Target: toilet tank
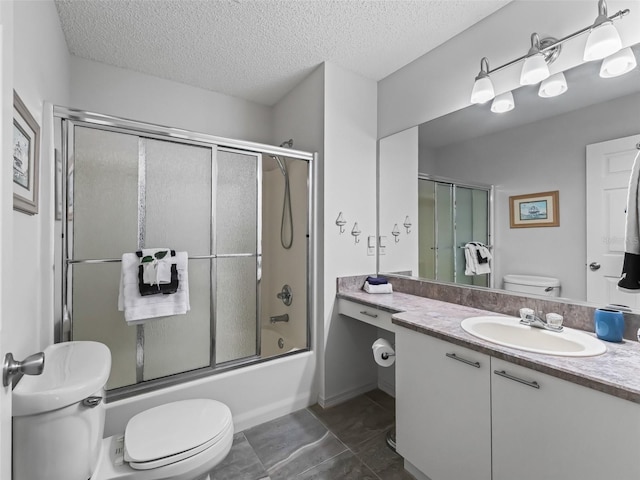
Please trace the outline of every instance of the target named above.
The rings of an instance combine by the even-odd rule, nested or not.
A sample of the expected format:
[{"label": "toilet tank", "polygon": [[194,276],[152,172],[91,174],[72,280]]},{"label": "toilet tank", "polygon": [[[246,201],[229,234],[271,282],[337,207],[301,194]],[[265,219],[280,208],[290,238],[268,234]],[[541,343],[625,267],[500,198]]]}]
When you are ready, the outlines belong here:
[{"label": "toilet tank", "polygon": [[45,361],[43,373],[38,376],[24,376],[12,392],[13,414],[13,480],[86,480],[91,476],[97,465],[104,430],[105,410],[104,401],[83,401],[92,397],[104,397],[104,387],[110,372],[111,358],[110,351],[105,345],[95,342],[65,342],[47,347],[44,351]]},{"label": "toilet tank", "polygon": [[561,285],[559,279],[551,277],[528,275],[518,275],[511,274],[503,276],[503,289],[510,291],[527,294],[556,297],[560,296],[560,289]]}]

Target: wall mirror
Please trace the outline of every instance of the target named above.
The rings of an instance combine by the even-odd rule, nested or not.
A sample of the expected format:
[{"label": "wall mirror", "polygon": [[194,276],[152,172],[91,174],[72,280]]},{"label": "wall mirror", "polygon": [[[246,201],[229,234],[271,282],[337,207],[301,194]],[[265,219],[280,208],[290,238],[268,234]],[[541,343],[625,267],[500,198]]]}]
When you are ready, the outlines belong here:
[{"label": "wall mirror", "polygon": [[[624,75],[606,79],[599,76],[600,61],[583,64],[565,72],[569,91],[557,97],[545,98],[538,97],[538,85],[521,87],[513,92],[515,109],[499,115],[490,111],[491,103],[471,106],[380,140],[378,172],[378,215],[380,242],[378,268],[379,273],[410,272],[412,276],[419,276],[420,231],[430,227],[419,224],[418,175],[448,178],[459,184],[492,186],[493,204],[490,224],[493,259],[491,281],[484,281],[488,287],[501,288],[504,274],[521,274],[554,277],[561,281],[561,296],[570,300],[600,304],[604,302],[622,303],[640,311],[640,296],[619,293],[614,287],[621,272],[627,186],[631,167],[640,141],[640,67]],[[559,191],[559,225],[550,227],[512,228],[509,215],[509,197],[552,191]],[[603,184],[609,181],[604,175],[609,173],[616,177],[619,186],[614,188]],[[617,139],[625,139],[627,147],[606,143]],[[412,220],[411,230],[401,227],[406,216]],[[391,237],[395,223],[400,227],[400,235]],[[632,47],[636,58],[640,58],[640,44]],[[482,281],[465,281],[460,283],[483,285]],[[600,265],[599,269],[589,268],[590,264]],[[591,281],[598,275],[599,283]]]}]

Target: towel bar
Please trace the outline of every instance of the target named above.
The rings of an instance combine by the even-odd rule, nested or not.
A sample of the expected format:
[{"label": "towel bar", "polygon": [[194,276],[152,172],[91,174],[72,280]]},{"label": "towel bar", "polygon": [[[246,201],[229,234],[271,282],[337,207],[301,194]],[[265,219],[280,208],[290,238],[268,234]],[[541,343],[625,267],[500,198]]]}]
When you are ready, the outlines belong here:
[{"label": "towel bar", "polygon": [[[257,257],[259,255],[255,253],[243,253],[241,254],[220,254],[204,255],[188,256],[188,260],[201,259],[229,258]],[[121,262],[121,258],[109,258],[105,259],[67,259],[67,264],[87,264],[110,263],[114,263]]]}]

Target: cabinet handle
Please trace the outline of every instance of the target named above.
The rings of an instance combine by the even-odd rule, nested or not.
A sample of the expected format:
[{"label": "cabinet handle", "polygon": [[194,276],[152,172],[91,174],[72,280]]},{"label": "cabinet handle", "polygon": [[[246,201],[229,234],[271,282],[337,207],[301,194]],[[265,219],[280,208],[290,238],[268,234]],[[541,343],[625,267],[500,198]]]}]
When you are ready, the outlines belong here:
[{"label": "cabinet handle", "polygon": [[529,386],[533,388],[539,389],[540,385],[535,381],[528,381],[512,375],[508,374],[506,371],[502,370],[494,370],[494,374],[498,375],[503,377],[523,384]]},{"label": "cabinet handle", "polygon": [[446,356],[453,359],[461,362],[474,367],[476,368],[480,368],[481,366],[479,362],[475,362],[459,357],[454,353],[446,353]]},{"label": "cabinet handle", "polygon": [[377,314],[373,314],[366,311],[360,311],[360,313],[366,316],[372,317],[373,318],[377,318],[378,316]]}]

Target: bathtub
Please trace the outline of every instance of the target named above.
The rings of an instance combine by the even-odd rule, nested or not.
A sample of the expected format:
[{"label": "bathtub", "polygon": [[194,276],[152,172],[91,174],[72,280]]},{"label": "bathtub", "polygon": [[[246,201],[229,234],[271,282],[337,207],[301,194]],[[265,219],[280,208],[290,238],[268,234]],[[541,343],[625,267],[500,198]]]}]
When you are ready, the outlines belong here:
[{"label": "bathtub", "polygon": [[298,350],[300,350],[287,335],[280,332],[276,329],[270,326],[261,328],[261,357],[264,358],[282,354]]}]

